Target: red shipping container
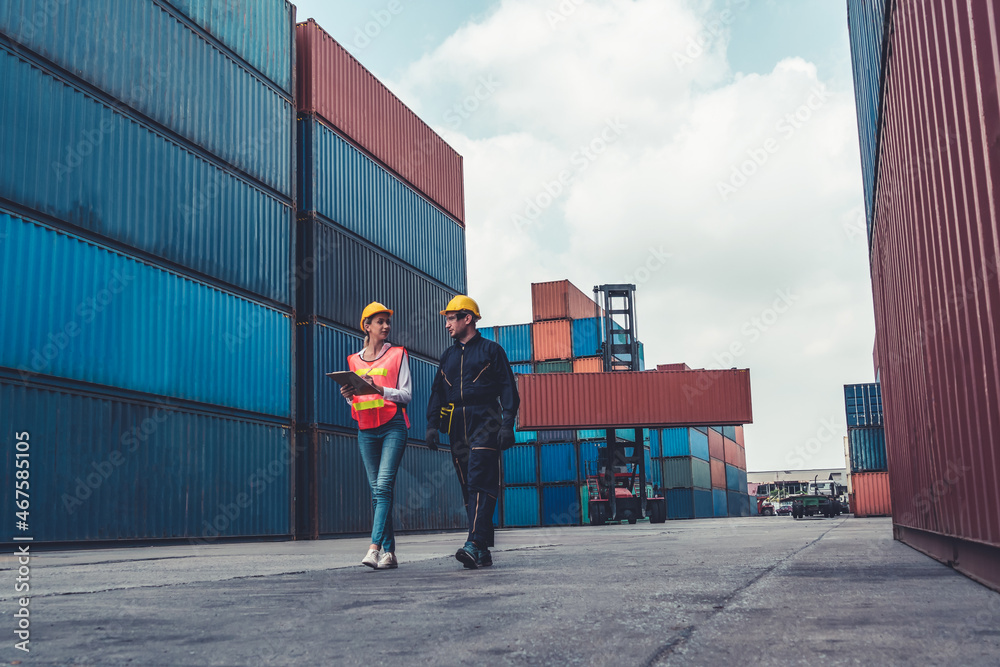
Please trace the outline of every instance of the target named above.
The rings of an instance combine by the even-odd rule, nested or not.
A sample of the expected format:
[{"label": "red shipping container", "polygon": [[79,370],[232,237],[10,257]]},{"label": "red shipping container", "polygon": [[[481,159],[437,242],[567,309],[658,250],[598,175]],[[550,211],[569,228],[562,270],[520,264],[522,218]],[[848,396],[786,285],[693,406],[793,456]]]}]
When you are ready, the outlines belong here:
[{"label": "red shipping container", "polygon": [[[737,467],[741,467],[739,447],[734,441],[724,438],[724,461]],[[711,440],[710,442],[710,456],[711,454]]]},{"label": "red shipping container", "polygon": [[656,370],[661,371],[691,370],[689,366],[685,363],[681,362],[679,363],[663,364],[659,364],[656,366]]},{"label": "red shipping container", "polygon": [[299,112],[319,115],[449,214],[464,226],[463,158],[315,22],[311,19],[296,26],[297,50],[297,103]]},{"label": "red shipping container", "polygon": [[711,457],[726,461],[724,442],[724,437],[715,430],[709,429],[708,432],[710,458]]},{"label": "red shipping container", "polygon": [[722,459],[710,458],[710,468],[712,484],[713,488],[727,489],[725,463]]},{"label": "red shipping container", "polygon": [[532,335],[533,355],[534,361],[541,361],[569,359],[573,357],[572,331],[572,321],[563,319],[543,322],[536,322],[532,324]]},{"label": "red shipping container", "polygon": [[747,470],[747,465],[745,448],[741,447],[738,447],[739,465],[740,469]]},{"label": "red shipping container", "polygon": [[654,371],[574,374],[556,373],[526,375],[520,378],[519,385],[521,400],[519,423],[524,430],[646,427],[752,423],[752,416],[749,369],[730,369],[668,372]]},{"label": "red shipping container", "polygon": [[603,357],[580,357],[573,360],[573,373],[594,373],[603,372]]},{"label": "red shipping container", "polygon": [[870,253],[878,362],[883,396],[886,445],[895,537],[1000,590],[1000,458],[996,447],[1000,433],[1000,255],[1000,101],[997,96],[1000,56],[996,2],[924,2],[899,0],[891,4],[884,76],[878,163],[871,232]]},{"label": "red shipping container", "polygon": [[735,428],[735,440],[741,447],[745,447],[744,434],[744,429],[743,425],[737,425]]},{"label": "red shipping container", "polygon": [[581,319],[593,317],[603,317],[603,311],[593,299],[581,291],[567,280],[539,283],[533,283],[531,287],[533,318],[535,322],[548,320],[563,319]]},{"label": "red shipping container", "polygon": [[852,513],[857,517],[888,516],[892,514],[892,507],[889,488],[889,473],[879,472],[852,474],[853,502],[850,508]]}]

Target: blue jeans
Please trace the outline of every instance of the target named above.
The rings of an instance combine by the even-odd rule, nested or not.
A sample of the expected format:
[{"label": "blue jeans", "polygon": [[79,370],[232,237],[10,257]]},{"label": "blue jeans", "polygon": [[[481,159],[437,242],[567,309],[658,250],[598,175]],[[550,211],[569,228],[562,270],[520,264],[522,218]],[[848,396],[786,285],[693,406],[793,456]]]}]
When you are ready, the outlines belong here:
[{"label": "blue jeans", "polygon": [[378,545],[386,552],[395,552],[395,541],[392,520],[393,497],[396,474],[406,447],[407,430],[401,410],[388,422],[373,429],[358,429],[358,441],[360,452],[371,490],[374,516],[371,539],[371,543]]}]

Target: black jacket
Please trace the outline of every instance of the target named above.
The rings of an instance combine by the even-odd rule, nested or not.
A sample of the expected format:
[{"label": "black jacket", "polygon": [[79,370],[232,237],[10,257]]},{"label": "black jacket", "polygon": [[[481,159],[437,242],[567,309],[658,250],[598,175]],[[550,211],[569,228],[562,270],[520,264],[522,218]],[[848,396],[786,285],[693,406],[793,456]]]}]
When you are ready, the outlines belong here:
[{"label": "black jacket", "polygon": [[456,341],[441,357],[438,371],[433,382],[427,413],[428,426],[432,428],[448,427],[440,423],[440,408],[452,402],[457,406],[470,408],[477,413],[495,413],[500,408],[503,429],[513,429],[520,402],[514,376],[505,352],[496,342],[485,339],[478,333],[465,344]]}]

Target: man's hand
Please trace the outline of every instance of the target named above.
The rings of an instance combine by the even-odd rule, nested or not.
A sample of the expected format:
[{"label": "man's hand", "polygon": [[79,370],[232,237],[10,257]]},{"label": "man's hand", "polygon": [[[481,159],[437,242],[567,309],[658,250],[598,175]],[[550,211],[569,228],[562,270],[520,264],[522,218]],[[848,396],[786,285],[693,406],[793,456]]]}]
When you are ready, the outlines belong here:
[{"label": "man's hand", "polygon": [[513,427],[502,427],[499,433],[498,440],[498,444],[501,451],[505,451],[510,448],[515,444],[515,436]]},{"label": "man's hand", "polygon": [[433,451],[438,451],[440,444],[439,433],[437,429],[433,427],[428,427],[426,431],[425,438],[426,443],[429,449]]}]

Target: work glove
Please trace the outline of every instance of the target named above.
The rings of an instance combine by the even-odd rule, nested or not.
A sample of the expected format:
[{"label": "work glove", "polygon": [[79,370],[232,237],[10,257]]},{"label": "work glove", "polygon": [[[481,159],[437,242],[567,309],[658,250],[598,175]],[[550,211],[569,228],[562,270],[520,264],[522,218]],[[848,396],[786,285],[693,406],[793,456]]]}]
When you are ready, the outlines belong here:
[{"label": "work glove", "polygon": [[430,450],[435,451],[439,450],[440,442],[439,433],[436,427],[428,427],[426,431],[425,438],[426,444]]},{"label": "work glove", "polygon": [[498,437],[498,445],[501,451],[505,451],[510,448],[515,444],[515,436],[513,427],[501,427]]}]

